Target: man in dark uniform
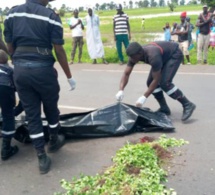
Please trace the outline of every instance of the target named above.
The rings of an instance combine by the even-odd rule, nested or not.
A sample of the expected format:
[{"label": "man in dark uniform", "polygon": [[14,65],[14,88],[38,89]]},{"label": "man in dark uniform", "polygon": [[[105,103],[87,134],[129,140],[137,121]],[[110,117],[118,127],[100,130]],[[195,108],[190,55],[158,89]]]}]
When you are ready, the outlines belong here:
[{"label": "man in dark uniform", "polygon": [[61,21],[58,15],[53,10],[46,8],[46,6],[50,0],[27,0],[25,4],[18,6],[12,8],[6,16],[4,34],[8,49],[13,61],[14,66],[14,79],[17,90],[28,120],[28,126],[31,139],[36,150],[39,162],[39,169],[41,174],[45,174],[50,170],[51,160],[47,155],[45,151],[45,143],[41,115],[41,104],[43,104],[43,109],[49,125],[49,130],[50,138],[47,151],[51,153],[56,151],[64,145],[64,137],[58,134],[60,126],[59,121],[59,117],[58,102],[60,89],[57,78],[57,72],[53,67],[55,60],[52,53],[52,48],[54,48],[58,61],[67,77],[72,90],[75,89],[76,84],[72,77],[68,64],[65,51],[62,45],[64,44],[63,37],[63,29]]},{"label": "man in dark uniform", "polygon": [[152,93],[160,105],[159,111],[169,115],[171,114],[170,110],[163,95],[163,91],[172,98],[179,101],[183,105],[183,110],[182,121],[186,121],[192,114],[196,107],[196,106],[185,97],[181,90],[176,87],[172,82],[173,79],[178,69],[183,58],[183,55],[177,43],[171,42],[159,41],[161,42],[156,42],[146,45],[142,46],[136,42],[131,43],[127,48],[126,52],[129,57],[128,63],[121,80],[120,85],[120,91],[116,94],[116,98],[118,101],[122,101],[124,95],[123,91],[128,82],[131,73],[135,64],[141,61],[151,65],[151,70],[148,77],[147,84],[148,88],[144,94],[136,101],[136,106],[142,107],[145,102]]}]

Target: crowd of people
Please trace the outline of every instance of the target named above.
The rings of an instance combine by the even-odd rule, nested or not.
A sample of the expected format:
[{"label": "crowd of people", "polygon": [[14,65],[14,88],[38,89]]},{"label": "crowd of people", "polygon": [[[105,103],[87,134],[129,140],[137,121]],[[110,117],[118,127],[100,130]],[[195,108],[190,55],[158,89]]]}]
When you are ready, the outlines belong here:
[{"label": "crowd of people", "polygon": [[[2,132],[1,160],[6,160],[15,155],[19,150],[18,146],[12,144],[12,139],[15,133],[15,123],[14,117],[24,109],[28,123],[29,134],[36,152],[39,164],[39,170],[41,174],[45,174],[50,170],[51,164],[51,159],[47,153],[53,153],[60,149],[64,144],[64,136],[59,134],[60,126],[58,104],[60,87],[59,86],[57,72],[54,67],[55,59],[51,51],[54,50],[57,59],[65,74],[72,91],[76,88],[76,83],[70,70],[63,44],[63,27],[59,15],[50,9],[46,8],[47,4],[53,0],[27,0],[25,4],[13,7],[8,13],[4,23],[4,37],[6,45],[0,37],[0,105],[3,119]],[[190,64],[189,53],[189,47],[192,43],[191,28],[190,18],[187,17],[186,12],[181,13],[181,24],[174,23],[172,29],[168,22],[163,29],[165,32],[165,41],[158,41],[142,46],[136,42],[129,43],[131,39],[131,33],[128,15],[123,12],[121,3],[116,8],[117,12],[113,19],[113,32],[119,59],[121,65],[125,63],[122,48],[122,44],[126,48],[126,53],[129,58],[120,82],[119,90],[116,95],[116,101],[122,101],[124,96],[124,91],[134,66],[141,60],[152,67],[147,80],[147,90],[136,100],[136,107],[142,107],[150,95],[154,96],[160,107],[157,111],[168,115],[172,114],[163,93],[164,92],[173,99],[178,101],[183,106],[182,121],[188,120],[196,109],[196,105],[188,99],[180,89],[174,85],[173,80],[181,63],[187,60]],[[90,7],[84,21],[80,19],[78,10],[74,10],[74,16],[68,21],[72,34],[73,41],[70,64],[76,63],[74,61],[77,48],[79,48],[78,59],[78,63],[81,63],[83,44],[84,44],[83,31],[86,27],[86,41],[88,52],[93,64],[96,64],[98,57],[102,59],[104,64],[108,63],[105,58],[105,54],[99,27],[100,25],[99,18]],[[207,51],[210,38],[209,34],[213,15],[208,12],[207,6],[203,6],[203,13],[200,15],[196,25],[199,29],[198,42],[198,60],[202,60],[202,51],[204,62],[207,61]],[[45,148],[45,142],[41,116],[41,105],[43,105],[43,111],[47,119],[49,128],[49,139],[47,151]],[[17,91],[20,101],[19,105],[14,110],[15,104],[15,92]],[[8,64],[8,56],[11,58],[14,70]],[[143,21],[142,28],[145,28]]]},{"label": "crowd of people", "polygon": [[196,23],[195,26],[191,23],[191,19],[187,14],[186,12],[182,12],[180,16],[181,23],[174,22],[171,28],[168,22],[166,24],[163,28],[164,32],[164,39],[165,41],[169,41],[178,42],[184,56],[182,63],[185,64],[185,60],[184,58],[186,58],[188,66],[190,63],[191,65],[190,59],[189,52],[194,46],[192,35],[192,33],[196,26],[196,30],[197,58],[197,63],[200,64],[207,64],[208,52],[208,50],[211,46],[213,50],[215,46],[215,21],[214,14],[209,12],[208,10],[208,6],[207,5],[203,5],[203,12],[199,15]]}]

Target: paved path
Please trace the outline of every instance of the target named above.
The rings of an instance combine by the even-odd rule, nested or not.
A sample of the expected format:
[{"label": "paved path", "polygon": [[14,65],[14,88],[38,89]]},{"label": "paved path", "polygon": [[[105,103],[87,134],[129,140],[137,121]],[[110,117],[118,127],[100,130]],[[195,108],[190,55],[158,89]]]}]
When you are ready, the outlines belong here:
[{"label": "paved path", "polygon": [[[179,103],[167,97],[167,100],[171,108],[172,112],[171,118],[176,129],[176,132],[168,134],[168,136],[187,139],[191,144],[181,147],[181,151],[182,155],[175,158],[171,164],[168,186],[175,189],[179,195],[214,195],[215,191],[215,140],[215,124],[214,120],[215,112],[215,89],[214,85],[215,77],[215,66],[189,66],[185,65],[180,67],[179,71],[175,79],[175,83],[191,100],[197,104],[197,109],[190,120],[186,123],[181,122],[182,107]],[[163,132],[158,132],[154,133],[138,133],[123,137],[94,139],[68,140],[67,144],[57,153],[51,155],[53,163],[51,171],[45,175],[40,175],[37,168],[38,164],[35,153],[31,145],[25,145],[18,143],[21,152],[5,163],[0,161],[0,194],[7,195],[51,195],[55,192],[62,191],[59,181],[63,178],[69,180],[73,177],[83,173],[89,175],[94,175],[99,172],[107,166],[111,165],[111,158],[119,148],[123,146],[128,140],[137,140],[145,135],[159,137]],[[77,83],[77,89],[72,92],[68,91],[69,86],[63,73],[60,67],[56,65],[58,70],[61,89],[59,105],[61,113],[82,112],[94,108],[99,108],[111,104],[115,101],[115,94],[118,89],[120,79],[125,66],[120,66],[115,64],[105,65],[96,65],[83,64],[70,66]],[[125,91],[125,97],[124,102],[133,104],[146,88],[145,84],[149,66],[140,64],[136,66],[130,78],[130,81]],[[154,110],[159,107],[152,96],[146,101],[146,106]]]}]

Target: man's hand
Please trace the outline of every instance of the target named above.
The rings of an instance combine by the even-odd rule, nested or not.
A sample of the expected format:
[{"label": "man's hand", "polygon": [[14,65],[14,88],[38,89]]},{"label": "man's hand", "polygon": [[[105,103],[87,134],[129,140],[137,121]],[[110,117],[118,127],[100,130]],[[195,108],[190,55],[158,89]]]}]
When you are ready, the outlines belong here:
[{"label": "man's hand", "polygon": [[118,93],[116,95],[116,100],[118,101],[122,101],[124,96],[124,92],[122,90],[118,91]]},{"label": "man's hand", "polygon": [[71,87],[70,91],[71,89],[71,91],[75,89],[76,87],[76,82],[73,78],[69,78],[71,79],[68,79],[68,81]]},{"label": "man's hand", "polygon": [[141,96],[141,98],[140,96],[136,102],[136,106],[141,108],[141,106],[142,108],[147,99],[145,96]]}]

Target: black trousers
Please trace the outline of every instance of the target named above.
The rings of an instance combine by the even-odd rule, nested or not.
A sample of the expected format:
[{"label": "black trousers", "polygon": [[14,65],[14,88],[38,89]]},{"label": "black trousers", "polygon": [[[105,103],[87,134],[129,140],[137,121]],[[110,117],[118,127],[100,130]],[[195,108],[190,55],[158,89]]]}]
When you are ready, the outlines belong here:
[{"label": "black trousers", "polygon": [[[172,98],[174,99],[178,99],[184,96],[180,89],[177,88],[173,83],[173,79],[183,59],[183,55],[181,50],[178,48],[173,54],[169,60],[164,64],[161,73],[161,79],[159,84],[153,93],[154,97],[158,100],[164,98],[163,93],[163,91]],[[148,77],[147,82],[147,86],[149,86],[153,80],[152,74],[152,70],[151,70]]]},{"label": "black trousers", "polygon": [[36,150],[43,150],[45,143],[44,137],[43,128],[41,117],[41,105],[42,103],[45,115],[49,124],[50,129],[50,133],[54,134],[58,133],[59,119],[59,112],[57,104],[58,104],[59,94],[60,89],[57,78],[57,73],[53,66],[43,66],[44,64],[37,62],[15,62],[14,75],[14,80],[18,94],[27,117],[29,133],[33,143]]},{"label": "black trousers", "polygon": [[8,86],[0,85],[0,104],[2,117],[3,121],[2,126],[2,137],[5,138],[11,138],[14,136],[15,130],[15,122],[14,115],[15,97],[15,93],[14,88]]}]

